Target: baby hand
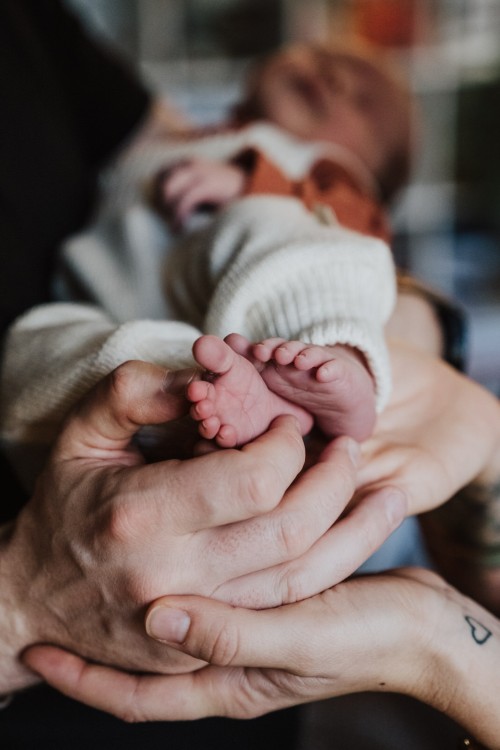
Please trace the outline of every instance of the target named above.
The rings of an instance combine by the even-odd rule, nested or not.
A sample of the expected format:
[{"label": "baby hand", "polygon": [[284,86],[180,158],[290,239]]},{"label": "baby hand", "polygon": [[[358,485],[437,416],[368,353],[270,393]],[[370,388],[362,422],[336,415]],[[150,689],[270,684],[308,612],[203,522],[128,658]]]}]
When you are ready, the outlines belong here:
[{"label": "baby hand", "polygon": [[158,176],[157,195],[160,209],[164,210],[177,228],[182,227],[190,216],[198,209],[202,207],[219,208],[225,205],[242,194],[245,182],[245,173],[242,168],[232,164],[198,158],[181,161],[163,172]]}]

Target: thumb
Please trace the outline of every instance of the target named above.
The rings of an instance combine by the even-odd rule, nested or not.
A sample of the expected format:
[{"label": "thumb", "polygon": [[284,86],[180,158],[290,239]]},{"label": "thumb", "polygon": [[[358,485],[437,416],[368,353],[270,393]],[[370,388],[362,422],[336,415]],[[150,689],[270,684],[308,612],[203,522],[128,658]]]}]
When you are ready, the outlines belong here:
[{"label": "thumb", "polygon": [[124,450],[141,426],[164,423],[187,413],[189,406],[184,394],[186,386],[195,375],[194,369],[171,371],[145,362],[129,361],[119,366],[95,386],[70,415],[56,445],[56,451],[62,459],[74,458],[90,452],[97,454],[101,451]]},{"label": "thumb", "polygon": [[300,603],[283,607],[258,611],[235,607],[215,600],[192,596],[166,596],[158,599],[151,604],[146,614],[145,625],[148,635],[152,638],[214,665],[290,669],[291,664],[297,663],[297,651],[304,653],[308,640],[306,624],[300,614]]}]

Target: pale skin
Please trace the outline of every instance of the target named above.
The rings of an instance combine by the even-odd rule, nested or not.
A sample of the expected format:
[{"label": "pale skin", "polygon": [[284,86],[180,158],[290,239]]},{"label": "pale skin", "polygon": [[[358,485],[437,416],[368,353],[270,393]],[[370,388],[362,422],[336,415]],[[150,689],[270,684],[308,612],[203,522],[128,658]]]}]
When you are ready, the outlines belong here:
[{"label": "pale skin", "polygon": [[[405,473],[408,469],[406,486],[410,488],[411,503],[413,507],[417,507],[421,501],[415,480],[421,477],[427,460],[432,475],[428,484],[432,486],[432,479],[438,479],[435,492],[426,498],[426,502],[436,502],[436,496],[445,491],[454,491],[455,482],[448,476],[451,469],[448,462],[451,457],[456,458],[456,452],[435,453],[439,430],[436,425],[432,425],[433,438],[430,442],[428,451],[425,447],[426,436],[429,431],[429,422],[425,423],[425,418],[429,418],[428,410],[420,415],[408,408],[410,400],[409,395],[402,399],[402,423],[404,427],[401,443],[397,443],[395,430],[397,426],[397,420],[393,413],[393,422],[387,422],[380,442],[372,445],[372,449],[379,460],[377,464],[378,469],[373,472],[369,479],[374,485],[383,486],[389,479],[393,469],[395,482],[405,484]],[[61,651],[48,651],[41,648],[33,652],[35,656],[34,666],[40,674],[49,680],[53,679],[58,686],[69,694],[74,693],[76,698],[80,687],[79,699],[89,702],[103,701],[103,696],[101,691],[102,679],[115,678],[117,674],[100,667],[96,672],[92,670],[88,673],[98,677],[92,684],[93,690],[87,691],[83,680],[78,686],[72,678],[76,675],[72,671],[71,664],[77,665],[78,669],[83,665],[79,660],[73,661],[74,657]],[[127,690],[131,685],[139,691],[134,694],[135,704],[128,692],[124,715],[131,719],[141,716],[145,718],[153,714],[147,712],[150,705],[152,713],[154,707],[152,702],[158,688],[164,689],[166,683],[161,677],[152,684],[133,677],[133,683],[127,682]],[[481,437],[476,449],[474,445],[465,443],[461,446],[466,450],[471,449],[467,455],[462,456],[465,460],[465,467],[461,467],[461,478],[479,467],[479,474],[484,475],[492,472],[479,455],[484,448],[490,460],[492,456],[490,423],[487,417],[485,423],[485,432]],[[456,433],[451,427],[461,426],[468,416],[466,404],[460,415],[460,405],[455,405],[457,409],[451,409],[452,404],[446,400],[437,420],[442,426],[448,414],[454,425],[450,425],[450,432],[449,437],[453,438]],[[306,564],[302,569],[300,565],[295,567],[294,585],[297,591],[307,579],[312,569],[308,570]],[[377,507],[373,504],[374,512],[365,527],[363,534],[369,535],[374,532],[370,524],[377,519],[383,503],[379,502]],[[61,598],[59,613],[63,622],[66,618],[65,605],[70,608],[71,604],[69,597],[64,602]],[[472,397],[472,401],[480,413],[485,404],[480,398],[477,402],[477,392]],[[81,452],[86,450],[88,446],[87,433],[83,432],[83,446],[79,446]],[[455,390],[455,397],[463,396],[466,401],[467,391]],[[158,470],[156,490],[163,480],[162,472]],[[411,426],[403,421],[407,417],[418,420]],[[7,658],[12,660],[12,655],[19,650],[15,648],[8,653]],[[224,476],[223,491],[227,491],[227,476]],[[106,661],[111,661],[115,658],[115,654],[107,655]],[[354,536],[349,540],[352,548],[354,538],[359,543],[359,538]],[[219,491],[214,493],[219,501],[223,493]],[[120,691],[117,695],[119,701],[124,695]],[[77,483],[80,477],[77,472],[74,479]],[[417,390],[417,398],[422,398],[422,393]],[[362,521],[363,516],[358,514],[357,521]],[[79,519],[75,518],[74,528],[78,525]],[[122,481],[120,488],[126,486],[126,481]],[[200,477],[200,485],[204,488],[203,479]],[[54,463],[52,463],[49,472],[54,470]],[[324,558],[327,563],[334,557]],[[16,596],[10,601],[17,604]],[[337,552],[336,544],[332,544],[332,548]],[[424,407],[427,408],[428,402],[424,399]],[[120,649],[124,648],[125,644],[120,642]],[[121,706],[115,711],[120,715]],[[119,475],[114,466],[114,475]],[[105,683],[106,688],[114,683]],[[195,711],[198,704],[192,704]],[[214,466],[216,475],[219,468]],[[106,426],[106,418],[101,422]],[[60,471],[67,467],[59,466]],[[42,499],[41,506],[47,501]],[[437,502],[445,499],[441,496]],[[126,549],[123,554],[126,560]],[[441,431],[448,436],[446,430]],[[487,409],[492,405],[488,402]],[[118,675],[121,681],[123,675]],[[8,642],[9,649],[12,644]],[[428,383],[432,383],[431,377]],[[107,710],[113,710],[110,706]],[[67,470],[71,471],[70,465]]]},{"label": "pale skin", "polygon": [[328,438],[344,434],[361,441],[371,434],[375,420],[374,391],[373,382],[360,356],[347,346],[317,346],[281,339],[269,339],[253,345],[241,335],[231,334],[222,341],[214,336],[203,336],[194,343],[193,351],[196,361],[205,371],[204,379],[189,383],[187,395],[192,404],[190,414],[199,424],[199,431],[202,438],[213,439],[221,447],[231,447],[242,444],[262,433],[276,416],[289,413],[296,417],[303,434],[308,434],[314,422]]},{"label": "pale skin", "polygon": [[92,696],[92,704],[129,721],[192,719],[215,715],[249,718],[286,706],[362,691],[398,692],[410,695],[446,713],[493,750],[500,747],[500,715],[498,711],[498,661],[500,657],[500,621],[446,584],[438,575],[420,569],[402,569],[371,577],[352,579],[301,603],[259,612],[232,608],[223,604],[194,597],[164,597],[149,608],[145,625],[151,637],[211,664],[192,674],[167,677],[141,677],[113,672],[48,647],[33,648],[26,658],[33,669],[42,669],[54,686],[85,702]]},{"label": "pale skin", "polygon": [[30,685],[39,679],[19,662],[19,654],[32,643],[50,642],[98,662],[138,671],[185,672],[198,664],[174,651],[160,648],[144,637],[140,623],[148,602],[166,591],[173,593],[193,592],[248,606],[266,607],[315,593],[325,587],[322,574],[316,579],[312,562],[323,559],[318,571],[324,570],[335,547],[343,565],[331,573],[336,581],[350,574],[402,520],[406,507],[404,496],[396,491],[378,491],[331,528],[352,497],[359,454],[355,443],[345,437],[328,445],[316,465],[296,479],[304,464],[304,445],[294,418],[279,418],[265,434],[239,451],[222,451],[185,461],[167,461],[146,465],[132,438],[142,424],[160,424],[185,412],[183,390],[192,373],[173,373],[145,363],[133,362],[121,366],[97,386],[69,417],[33,495],[14,523],[4,528],[0,550],[1,694]]},{"label": "pale skin", "polygon": [[[156,626],[170,628],[167,640],[181,642],[181,648],[214,659],[215,647],[222,648],[214,661],[224,661],[224,670],[213,668],[179,678],[138,677],[92,665],[70,653],[43,646],[27,652],[25,660],[41,676],[66,694],[129,720],[195,718],[215,713],[237,716],[252,716],[280,706],[366,689],[392,689],[413,695],[443,710],[493,748],[499,735],[497,697],[497,667],[500,638],[498,620],[427,573],[409,573],[350,581],[308,602],[260,613],[222,608],[217,603],[187,598],[161,599],[151,605],[146,621],[149,634],[153,634],[152,612],[172,607],[182,613],[157,618],[153,636],[165,639]],[[426,356],[400,344],[391,344],[392,364],[396,377],[393,398],[380,419],[374,435],[363,447],[363,462],[358,477],[358,499],[380,487],[398,487],[406,494],[411,514],[436,506],[473,478],[486,483],[500,479],[500,406],[493,396],[432,356]],[[475,642],[466,614],[492,633],[483,646]],[[387,642],[388,631],[393,636],[390,649]],[[327,564],[335,565],[335,554]],[[422,619],[423,606],[429,615]],[[176,628],[181,636],[171,637]],[[248,633],[255,627],[255,638]]]},{"label": "pale skin", "polygon": [[[167,590],[209,593],[239,604],[263,607],[310,595],[325,587],[324,575],[335,553],[336,564],[326,586],[348,575],[377,548],[402,519],[407,505],[403,494],[391,488],[367,497],[365,502],[345,514],[355,481],[353,463],[346,449],[354,443],[342,440],[329,447],[315,469],[304,474],[288,493],[287,488],[303,467],[304,447],[294,419],[280,419],[266,435],[237,452],[207,456],[193,463],[162,462],[148,467],[133,447],[133,435],[143,422],[168,419],[178,415],[178,401],[169,399],[164,387],[167,374],[128,364],[110,375],[72,415],[61,434],[33,497],[14,523],[3,528],[0,537],[0,620],[2,629],[0,694],[27,686],[38,679],[17,660],[21,651],[35,641],[48,641],[77,652],[87,658],[127,669],[157,668],[166,671],[190,668],[192,661],[180,663],[173,653],[162,656],[141,637],[140,611],[148,599]],[[158,105],[130,150],[141,140],[190,129],[182,118]],[[271,556],[266,574],[255,569],[257,559],[261,565],[268,551]],[[252,553],[238,558],[235,546],[244,553],[246,536]],[[255,543],[262,530],[262,554]],[[332,523],[344,513],[342,520],[331,530]],[[310,495],[316,500],[312,517]]]}]

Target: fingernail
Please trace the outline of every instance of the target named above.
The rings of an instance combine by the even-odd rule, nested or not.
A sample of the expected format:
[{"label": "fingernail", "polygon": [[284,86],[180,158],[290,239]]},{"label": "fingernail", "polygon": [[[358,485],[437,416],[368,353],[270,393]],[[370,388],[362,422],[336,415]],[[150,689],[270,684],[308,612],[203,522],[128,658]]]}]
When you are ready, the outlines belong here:
[{"label": "fingernail", "polygon": [[386,515],[392,528],[397,528],[402,522],[406,516],[407,508],[406,496],[400,490],[395,490],[387,494],[385,509]]},{"label": "fingernail", "polygon": [[188,368],[181,370],[170,370],[165,374],[164,383],[164,390],[171,394],[183,394],[187,386],[195,379],[197,379],[198,374],[195,368]]},{"label": "fingernail", "polygon": [[150,612],[146,622],[146,630],[149,636],[155,639],[163,642],[178,643],[182,643],[185,639],[189,629],[191,621],[189,616],[185,611],[159,606],[154,609]]}]

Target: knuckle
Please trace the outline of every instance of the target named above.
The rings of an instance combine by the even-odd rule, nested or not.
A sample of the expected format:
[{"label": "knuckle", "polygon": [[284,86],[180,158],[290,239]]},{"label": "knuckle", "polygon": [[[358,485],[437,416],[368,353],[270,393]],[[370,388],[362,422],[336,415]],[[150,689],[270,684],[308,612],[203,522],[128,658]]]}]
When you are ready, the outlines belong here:
[{"label": "knuckle", "polygon": [[118,718],[121,718],[125,723],[130,724],[138,723],[144,720],[133,707],[128,707],[121,712],[117,714]]},{"label": "knuckle", "polygon": [[[226,714],[241,719],[250,719],[259,717],[269,712],[270,706],[275,709],[291,705],[296,702],[298,677],[282,670],[267,670],[254,669],[244,671],[231,698],[230,709]],[[305,696],[309,693],[304,691]]]},{"label": "knuckle", "polygon": [[140,682],[134,680],[131,687],[126,693],[123,700],[115,711],[112,712],[116,717],[128,724],[133,724],[143,722],[148,720],[148,716],[143,712],[141,697]]},{"label": "knuckle", "polygon": [[220,666],[229,666],[233,664],[240,650],[239,641],[239,636],[237,628],[229,623],[224,621],[217,621],[209,628],[203,641],[200,645],[200,655],[202,659],[212,664]]},{"label": "knuckle", "polygon": [[223,715],[233,718],[242,719],[253,719],[266,714],[269,710],[269,706],[272,705],[271,700],[275,698],[274,691],[270,691],[267,678],[257,670],[247,670],[243,672],[234,689],[225,702],[223,709]]},{"label": "knuckle", "polygon": [[109,375],[110,389],[113,397],[121,404],[127,403],[132,400],[132,395],[139,378],[138,367],[138,363],[132,360],[123,363],[113,370]]},{"label": "knuckle", "polygon": [[280,592],[281,604],[295,603],[303,600],[311,594],[307,590],[306,579],[303,571],[295,565],[286,567],[282,573],[279,581],[278,590]]},{"label": "knuckle", "polygon": [[252,513],[264,513],[274,508],[276,501],[276,492],[268,474],[257,462],[251,460],[239,475],[239,484],[238,491],[241,499],[249,508]]},{"label": "knuckle", "polygon": [[251,505],[252,509],[255,509],[255,511],[264,513],[274,507],[274,499],[273,494],[263,476],[253,474],[246,478],[245,494]]},{"label": "knuckle", "polygon": [[125,708],[120,708],[120,712],[116,715],[123,720],[126,724],[134,724],[141,723],[147,720],[147,717],[134,703],[131,699]]},{"label": "knuckle", "polygon": [[293,559],[300,555],[304,550],[304,546],[305,540],[303,527],[296,515],[288,513],[281,514],[277,520],[276,537],[279,548],[288,556],[288,559]]},{"label": "knuckle", "polygon": [[126,504],[115,504],[109,511],[106,527],[107,533],[111,542],[120,545],[129,542],[132,537],[135,536],[135,531],[134,516],[136,515],[132,510],[130,505]]}]

